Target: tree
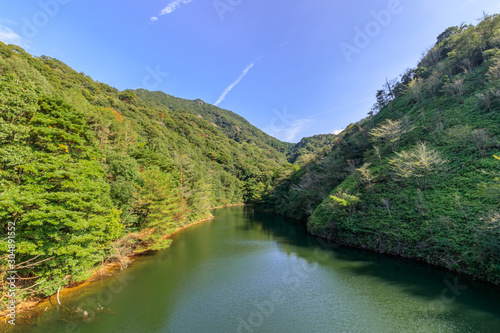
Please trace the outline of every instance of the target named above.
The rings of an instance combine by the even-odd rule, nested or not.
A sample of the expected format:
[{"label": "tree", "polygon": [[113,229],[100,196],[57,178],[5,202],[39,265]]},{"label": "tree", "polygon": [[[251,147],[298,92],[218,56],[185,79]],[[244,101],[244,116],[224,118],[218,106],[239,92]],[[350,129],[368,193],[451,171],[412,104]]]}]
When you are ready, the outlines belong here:
[{"label": "tree", "polygon": [[426,80],[425,82],[425,86],[431,97],[435,97],[440,92],[442,85],[441,78],[441,74],[439,71],[434,71]]},{"label": "tree", "polygon": [[461,151],[466,150],[473,152],[479,151],[482,157],[486,156],[486,150],[496,144],[496,140],[492,137],[487,129],[475,129],[469,125],[458,125],[451,128],[446,131],[446,142],[457,151]]},{"label": "tree", "polygon": [[486,78],[487,76],[489,82],[493,84],[494,84],[500,81],[500,60],[495,60],[497,61],[493,62],[489,68],[488,72],[486,74]]},{"label": "tree", "polygon": [[369,133],[371,137],[374,142],[381,140],[385,142],[391,146],[392,151],[396,151],[399,145],[400,140],[402,135],[409,131],[405,128],[403,120],[399,120],[393,121],[388,119],[372,130]]},{"label": "tree", "polygon": [[416,79],[422,79],[424,74],[427,70],[425,67],[419,66],[419,67],[412,69],[409,68],[405,70],[405,73],[401,75],[401,85],[405,87],[408,87],[411,82]]},{"label": "tree", "polygon": [[460,29],[460,33],[455,35],[450,38],[450,44],[452,48],[448,54],[448,57],[455,67],[455,72],[471,71],[471,70],[479,65],[483,60],[484,43],[480,37],[479,31],[472,26],[463,25]]},{"label": "tree", "polygon": [[464,81],[465,83],[465,78],[461,77],[463,78],[456,78],[453,82],[445,84],[443,87],[443,91],[447,93],[452,96],[457,96],[459,99],[460,103],[463,103],[463,97],[465,93],[465,86]]},{"label": "tree", "polygon": [[134,102],[137,98],[136,94],[132,91],[132,90],[128,89],[124,91],[118,96],[120,100],[127,102],[125,103],[130,103]]},{"label": "tree", "polygon": [[157,250],[169,247],[171,240],[165,237],[175,229],[182,220],[183,217],[178,215],[179,209],[179,205],[182,201],[182,194],[179,187],[179,183],[172,173],[162,172],[158,166],[152,166],[141,174],[143,183],[139,190],[138,199],[134,204],[135,210],[141,217],[141,229],[145,230],[144,236],[142,240],[144,244],[144,250]]},{"label": "tree", "polygon": [[418,143],[417,146],[410,150],[399,153],[396,153],[397,157],[390,160],[390,164],[395,172],[397,176],[405,179],[410,178],[414,179],[421,190],[425,189],[427,187],[428,177],[432,174],[440,170],[441,168],[447,161],[441,158],[440,153],[432,148],[428,148],[426,143]]},{"label": "tree", "polygon": [[438,45],[442,43],[451,36],[460,32],[460,28],[458,26],[455,26],[447,28],[443,33],[441,33],[437,38],[436,45]]},{"label": "tree", "polygon": [[429,68],[432,66],[437,66],[440,61],[442,57],[443,52],[441,46],[437,45],[425,52],[423,57],[420,63],[420,65],[424,67]]},{"label": "tree", "polygon": [[377,112],[381,110],[386,106],[387,106],[389,102],[389,98],[385,90],[381,89],[383,90],[378,90],[376,94],[376,99],[377,101],[373,107],[373,109]]},{"label": "tree", "polygon": [[372,183],[374,179],[374,177],[370,169],[371,164],[370,163],[366,163],[361,167],[355,170],[359,172],[361,182],[365,184],[368,189],[372,189]]},{"label": "tree", "polygon": [[413,99],[418,102],[422,102],[422,96],[424,89],[424,80],[423,80],[419,78],[414,78],[408,85],[407,92],[412,98]]},{"label": "tree", "polygon": [[[31,293],[41,292],[48,295],[52,293],[61,285],[69,282],[69,275],[73,281],[79,281],[88,277],[92,268],[106,257],[106,245],[120,236],[122,229],[117,211],[112,205],[105,171],[98,161],[100,157],[98,150],[91,140],[92,135],[81,114],[58,98],[43,98],[33,105],[31,99],[20,99],[26,105],[22,109],[32,111],[19,113],[11,119],[12,123],[19,127],[21,135],[12,136],[2,140],[2,149],[12,152],[2,156],[2,171],[0,175],[0,224],[5,225],[14,221],[18,226],[17,230],[19,263],[35,257],[43,259],[34,270],[31,266],[17,266],[20,275],[34,277],[39,279],[34,285],[25,287]],[[10,112],[3,112],[0,117],[9,117],[17,111],[7,98],[0,102],[1,108],[7,108]],[[5,250],[6,242],[1,240],[0,249]],[[25,86],[27,93],[30,88]]]}]

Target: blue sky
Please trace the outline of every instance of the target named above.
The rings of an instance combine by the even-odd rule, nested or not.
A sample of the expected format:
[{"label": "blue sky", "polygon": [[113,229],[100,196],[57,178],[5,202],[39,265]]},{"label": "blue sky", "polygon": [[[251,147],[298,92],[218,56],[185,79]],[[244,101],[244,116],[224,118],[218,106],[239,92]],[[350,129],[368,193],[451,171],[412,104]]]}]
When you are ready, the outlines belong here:
[{"label": "blue sky", "polygon": [[333,132],[365,117],[375,100],[375,94],[387,78],[395,78],[407,68],[417,64],[424,50],[434,44],[436,36],[448,27],[463,22],[476,24],[483,11],[491,14],[500,12],[498,0],[374,0],[370,1],[296,0],[98,0],[26,0],[20,1],[0,0],[0,40],[20,45],[33,55],[47,55],[61,60],[76,70],[119,89],[140,88],[163,91],[174,96],[190,99],[198,98],[239,114],[261,129],[283,141],[298,142],[302,137]]}]

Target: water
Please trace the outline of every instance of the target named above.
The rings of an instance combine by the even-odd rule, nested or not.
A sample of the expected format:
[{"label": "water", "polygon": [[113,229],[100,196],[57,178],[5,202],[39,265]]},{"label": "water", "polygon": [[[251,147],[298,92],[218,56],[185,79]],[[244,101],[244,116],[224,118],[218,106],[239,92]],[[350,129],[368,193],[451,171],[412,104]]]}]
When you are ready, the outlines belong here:
[{"label": "water", "polygon": [[8,332],[148,333],[157,332],[219,333],[230,332],[268,332],[272,333],[317,332],[500,332],[500,290],[485,284],[475,283],[465,277],[428,266],[357,250],[334,246],[306,234],[304,230],[277,216],[255,212],[249,207],[233,207],[214,211],[216,220],[195,226],[177,235],[171,248],[155,255],[138,260],[128,269],[111,278],[95,283],[73,295],[62,297],[61,301],[64,307],[47,309],[42,316],[22,322]]}]

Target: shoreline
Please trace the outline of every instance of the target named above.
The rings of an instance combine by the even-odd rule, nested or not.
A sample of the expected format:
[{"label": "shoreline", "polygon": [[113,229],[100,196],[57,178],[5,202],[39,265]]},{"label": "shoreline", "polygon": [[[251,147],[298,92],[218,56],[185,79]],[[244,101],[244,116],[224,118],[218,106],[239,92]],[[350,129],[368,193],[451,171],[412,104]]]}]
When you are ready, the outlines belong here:
[{"label": "shoreline", "polygon": [[[471,274],[467,272],[447,267],[441,264],[415,257],[406,256],[389,252],[386,252],[371,248],[353,244],[341,242],[323,234],[318,234],[311,232],[307,227],[306,233],[314,237],[334,243],[348,248],[370,252],[374,254],[386,256],[407,261],[412,263],[429,266],[438,269],[448,272],[461,275],[474,282],[483,283],[500,290],[500,283],[496,283],[489,280],[484,277]],[[272,210],[264,209],[258,209],[257,207],[256,211],[270,214],[274,214],[301,223],[301,221],[292,217],[280,214]]]},{"label": "shoreline", "polygon": [[[59,292],[52,295],[35,300],[27,300],[18,304],[16,308],[16,318],[21,314],[25,314],[29,312],[35,312],[27,318],[30,318],[38,316],[50,307],[58,306],[57,299],[57,295],[65,295],[73,293],[95,282],[112,277],[116,271],[121,270],[121,265],[117,262],[110,262],[104,263],[99,267],[96,267],[91,277],[83,281],[68,284],[66,287],[62,288]],[[178,234],[196,225],[214,220],[215,217],[210,213],[210,216],[204,219],[199,220],[177,228],[172,232],[164,236],[166,238],[172,238]],[[154,254],[158,251],[149,251],[142,253],[134,253],[127,256],[127,257],[131,262],[142,257]],[[7,309],[0,312],[1,324],[7,324],[9,312]],[[228,207],[245,206],[246,204],[243,203],[239,204],[233,204],[210,208],[210,210],[219,209]]]},{"label": "shoreline", "polygon": [[405,256],[400,254],[396,254],[389,252],[385,252],[367,247],[365,247],[358,245],[346,243],[332,239],[332,238],[322,234],[317,234],[313,233],[308,230],[307,233],[312,236],[337,244],[344,247],[358,250],[365,251],[378,255],[380,255],[402,260],[415,264],[427,266],[444,271],[449,273],[458,274],[474,282],[478,282],[500,290],[500,285],[486,279],[480,276],[476,276],[463,271],[452,269],[443,265],[415,257]]}]

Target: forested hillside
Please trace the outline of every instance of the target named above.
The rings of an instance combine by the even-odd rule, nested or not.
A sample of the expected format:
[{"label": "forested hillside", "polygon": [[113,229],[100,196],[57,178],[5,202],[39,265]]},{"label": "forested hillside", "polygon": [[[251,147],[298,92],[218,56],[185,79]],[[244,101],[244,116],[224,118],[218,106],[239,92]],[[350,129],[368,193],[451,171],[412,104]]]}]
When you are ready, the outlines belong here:
[{"label": "forested hillside", "polygon": [[500,143],[500,16],[488,16],[476,26],[464,25],[449,28],[438,37],[436,43],[424,56],[416,68],[407,70],[398,80],[388,81],[377,94],[377,103],[367,118],[351,125],[336,138],[333,148],[315,153],[305,165],[281,168],[273,188],[261,203],[261,208],[306,221],[310,232],[346,244],[424,261],[500,284]]},{"label": "forested hillside", "polygon": [[179,111],[183,111],[194,115],[204,119],[220,129],[226,136],[240,143],[251,143],[263,149],[263,152],[270,157],[277,160],[282,159],[283,153],[288,153],[294,148],[294,144],[282,142],[266,134],[257,128],[253,126],[244,118],[230,111],[221,109],[198,99],[194,101],[187,100],[168,95],[161,91],[151,92],[143,89],[139,89],[134,91],[140,99],[151,104],[174,112]]},{"label": "forested hillside", "polygon": [[120,91],[74,70],[58,60],[48,57],[33,57],[17,46],[0,44],[0,224],[3,230],[15,223],[15,250],[7,238],[0,239],[0,249],[5,253],[16,252],[15,267],[8,267],[8,255],[2,255],[2,282],[7,268],[16,270],[21,278],[22,298],[53,294],[59,287],[88,278],[94,269],[106,261],[118,261],[125,268],[128,253],[167,248],[171,241],[165,237],[178,227],[209,217],[211,207],[240,203],[254,203],[260,208],[304,221],[311,233],[346,244],[432,263],[500,284],[500,16],[487,16],[478,26],[464,25],[447,29],[414,69],[409,69],[397,80],[388,81],[377,93],[377,102],[367,118],[351,125],[339,135],[321,135],[304,139],[296,145],[281,142],[252,126],[242,117],[199,100],[189,101],[158,92],[139,90]]},{"label": "forested hillside", "polygon": [[[60,61],[47,57],[33,57],[17,46],[0,44],[0,225],[6,232],[9,222],[15,223],[16,269],[22,279],[22,297],[52,294],[61,286],[88,278],[93,268],[108,260],[118,260],[124,266],[128,265],[126,257],[129,253],[166,248],[171,241],[164,237],[178,227],[210,216],[209,208],[223,205],[257,201],[269,187],[276,169],[287,163],[286,155],[293,146],[270,137],[233,113],[195,101],[177,99],[164,94],[129,90],[121,91],[76,72]],[[9,241],[4,237],[0,242],[1,253],[9,253]],[[2,282],[7,268],[7,255],[2,255]]]}]

